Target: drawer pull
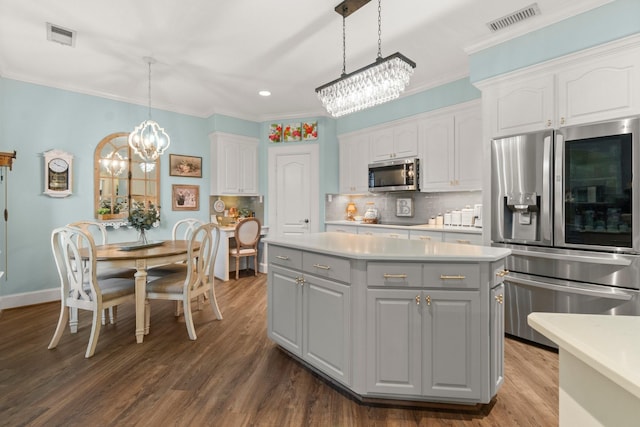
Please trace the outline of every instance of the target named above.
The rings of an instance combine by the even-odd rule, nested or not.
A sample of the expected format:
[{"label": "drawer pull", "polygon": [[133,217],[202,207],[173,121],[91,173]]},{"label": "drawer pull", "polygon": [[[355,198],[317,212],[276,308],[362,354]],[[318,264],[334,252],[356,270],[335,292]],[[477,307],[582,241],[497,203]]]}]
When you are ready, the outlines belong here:
[{"label": "drawer pull", "polygon": [[371,232],[364,232],[366,233],[362,233],[366,235],[373,236],[373,233]]},{"label": "drawer pull", "polygon": [[415,297],[416,304],[419,305],[420,303],[420,297],[419,295]]},{"label": "drawer pull", "polygon": [[431,240],[431,237],[429,236],[419,236],[419,240]]},{"label": "drawer pull", "polygon": [[282,260],[288,260],[291,259],[287,256],[276,255],[276,258]]},{"label": "drawer pull", "polygon": [[456,242],[462,244],[471,244],[471,241],[470,240],[458,239],[457,238]]},{"label": "drawer pull", "polygon": [[392,233],[388,235],[388,237],[393,238],[399,238],[399,234]]},{"label": "drawer pull", "polygon": [[498,277],[502,277],[506,276],[509,272],[508,270],[504,269],[503,270],[496,273],[497,278]]},{"label": "drawer pull", "polygon": [[331,268],[330,266],[317,264],[313,264],[313,267],[325,270],[330,270]]},{"label": "drawer pull", "polygon": [[466,279],[466,276],[462,275],[441,275],[440,278],[442,280],[462,280]]},{"label": "drawer pull", "polygon": [[431,299],[430,295],[428,295],[425,297],[425,301],[428,306],[432,305],[431,304]]},{"label": "drawer pull", "polygon": [[396,278],[397,279],[405,279],[407,278],[407,274],[392,274],[384,273],[383,276],[386,279]]}]

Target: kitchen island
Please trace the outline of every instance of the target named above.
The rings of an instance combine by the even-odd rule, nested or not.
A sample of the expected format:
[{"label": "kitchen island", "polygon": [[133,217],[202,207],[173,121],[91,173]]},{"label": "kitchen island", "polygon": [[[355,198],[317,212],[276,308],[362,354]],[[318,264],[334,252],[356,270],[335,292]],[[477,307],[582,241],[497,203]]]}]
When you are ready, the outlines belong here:
[{"label": "kitchen island", "polygon": [[271,237],[263,240],[268,246],[268,336],[279,346],[305,365],[362,401],[397,400],[475,405],[489,403],[503,382],[503,293],[504,261],[511,251],[500,248],[329,232],[292,236]]}]

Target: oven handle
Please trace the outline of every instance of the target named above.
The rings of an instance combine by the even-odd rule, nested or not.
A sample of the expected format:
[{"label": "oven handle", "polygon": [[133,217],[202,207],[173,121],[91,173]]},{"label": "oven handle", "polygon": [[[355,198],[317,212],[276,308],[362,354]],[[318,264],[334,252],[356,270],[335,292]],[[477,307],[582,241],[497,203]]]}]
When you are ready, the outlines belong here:
[{"label": "oven handle", "polygon": [[554,253],[526,251],[525,250],[511,249],[512,255],[526,256],[530,257],[545,258],[557,260],[577,262],[587,262],[595,264],[602,264],[613,265],[628,266],[632,264],[632,259],[622,258],[600,257],[594,256],[575,255]]},{"label": "oven handle", "polygon": [[557,285],[545,282],[518,277],[513,275],[513,273],[509,273],[505,278],[505,281],[532,287],[542,288],[554,291],[592,296],[609,299],[628,301],[632,299],[633,295],[627,292],[621,291],[617,289],[613,292],[602,291],[589,289],[573,285]]}]

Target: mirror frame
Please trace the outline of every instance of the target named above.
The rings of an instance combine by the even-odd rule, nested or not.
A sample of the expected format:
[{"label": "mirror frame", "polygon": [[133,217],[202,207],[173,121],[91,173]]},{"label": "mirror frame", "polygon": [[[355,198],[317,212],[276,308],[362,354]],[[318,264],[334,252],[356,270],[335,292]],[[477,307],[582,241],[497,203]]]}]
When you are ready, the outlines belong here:
[{"label": "mirror frame", "polygon": [[[118,132],[106,136],[97,145],[94,154],[94,217],[99,220],[106,221],[127,219],[133,201],[153,203],[156,207],[160,208],[160,158],[155,160],[153,169],[148,172],[144,171],[144,165],[151,162],[144,162],[131,148],[128,144],[129,132]],[[121,154],[125,163],[124,168],[116,178],[104,170],[103,163],[106,158],[102,155],[105,147],[112,147],[111,152],[116,152]],[[110,201],[104,204],[108,206],[109,212],[99,213],[105,200]],[[124,138],[124,145],[115,141],[119,138]],[[115,207],[125,205],[124,213]],[[116,195],[108,190],[112,188],[116,188]],[[115,181],[126,180],[124,183]]]}]

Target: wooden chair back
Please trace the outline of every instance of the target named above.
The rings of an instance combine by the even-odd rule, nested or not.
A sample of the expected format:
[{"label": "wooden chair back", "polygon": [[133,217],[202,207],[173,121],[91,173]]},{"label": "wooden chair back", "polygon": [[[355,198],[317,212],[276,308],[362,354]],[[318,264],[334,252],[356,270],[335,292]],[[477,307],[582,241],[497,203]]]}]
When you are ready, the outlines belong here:
[{"label": "wooden chair back", "polygon": [[187,218],[177,221],[174,225],[172,231],[172,236],[173,240],[182,239],[189,240],[193,232],[200,226],[204,224],[204,222],[198,219],[194,218]]},{"label": "wooden chair back", "polygon": [[256,218],[247,218],[237,223],[234,232],[234,236],[236,243],[237,250],[239,251],[246,248],[255,249],[257,252],[257,247],[261,231],[261,222]]}]

